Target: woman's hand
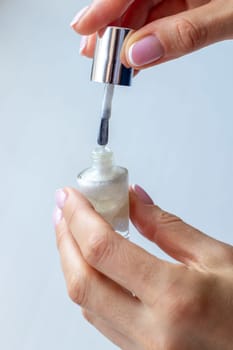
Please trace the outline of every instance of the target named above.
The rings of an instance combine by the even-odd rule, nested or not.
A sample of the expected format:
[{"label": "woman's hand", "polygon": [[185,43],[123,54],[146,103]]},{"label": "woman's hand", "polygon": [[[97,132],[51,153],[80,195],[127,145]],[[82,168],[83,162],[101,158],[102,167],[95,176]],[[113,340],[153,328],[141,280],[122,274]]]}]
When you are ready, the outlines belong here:
[{"label": "woman's hand", "polygon": [[131,220],[140,232],[180,263],[174,264],[159,259],[117,234],[112,229],[96,212],[87,200],[75,189],[66,188],[57,192],[57,207],[54,215],[57,237],[57,243],[69,294],[72,300],[82,306],[84,317],[113,342],[123,349],[170,350],[198,350],[233,350],[233,247],[213,239],[186,224],[176,217],[165,212],[155,205],[145,192],[138,185],[130,189]]},{"label": "woman's hand", "polygon": [[131,28],[135,30],[126,40],[125,46],[122,53],[122,61],[126,66],[130,66],[138,70],[162,63],[189,53],[208,45],[223,40],[233,38],[233,0],[133,0],[96,0],[88,7],[80,11],[70,25],[79,33],[84,35],[81,42],[80,53],[92,58],[95,44],[95,33],[99,31],[108,25],[117,25]]}]

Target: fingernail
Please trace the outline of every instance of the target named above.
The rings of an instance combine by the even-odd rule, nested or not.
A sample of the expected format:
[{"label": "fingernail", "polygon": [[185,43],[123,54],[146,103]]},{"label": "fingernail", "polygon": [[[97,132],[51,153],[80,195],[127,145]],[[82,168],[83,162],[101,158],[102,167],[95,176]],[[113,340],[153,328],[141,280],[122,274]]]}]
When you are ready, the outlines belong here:
[{"label": "fingernail", "polygon": [[82,54],[87,45],[88,41],[88,36],[82,36],[80,42],[80,48],[79,53]]},{"label": "fingernail", "polygon": [[129,63],[134,66],[138,67],[146,65],[155,61],[162,57],[164,54],[164,49],[159,40],[155,35],[151,35],[145,37],[132,45],[129,49],[128,54]]},{"label": "fingernail", "polygon": [[62,210],[60,208],[56,207],[53,213],[53,223],[55,227],[61,222],[62,218]]},{"label": "fingernail", "polygon": [[65,204],[66,198],[67,200],[67,195],[62,189],[58,189],[57,191],[56,189],[55,198],[56,204],[59,209],[63,209],[63,208]]},{"label": "fingernail", "polygon": [[89,6],[86,6],[86,7],[79,11],[75,16],[71,22],[70,25],[72,27],[79,22],[81,18],[82,18],[89,8]]},{"label": "fingernail", "polygon": [[152,204],[150,205],[154,204],[154,203],[150,196],[138,185],[133,185],[132,188],[135,193],[140,200],[145,204]]}]

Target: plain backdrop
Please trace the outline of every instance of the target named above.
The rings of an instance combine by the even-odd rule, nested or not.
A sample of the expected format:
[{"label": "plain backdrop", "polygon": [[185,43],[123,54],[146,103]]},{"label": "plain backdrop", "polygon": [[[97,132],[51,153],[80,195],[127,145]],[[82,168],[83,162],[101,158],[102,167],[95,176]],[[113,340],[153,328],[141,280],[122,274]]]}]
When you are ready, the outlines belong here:
[{"label": "plain backdrop", "polygon": [[[39,0],[0,0],[0,177],[1,184],[0,223],[0,348],[6,350],[37,350],[116,349],[113,345],[82,319],[80,309],[69,300],[60,267],[51,218],[54,205],[54,191],[66,185],[76,186],[76,174],[90,164],[90,153],[95,144],[103,89],[103,85],[89,82],[91,61],[78,56],[79,38],[69,27],[69,22],[78,10],[87,3],[83,1]],[[132,88],[117,88],[111,127],[111,144],[117,163],[129,169],[131,183],[140,183],[161,207],[180,216],[186,221],[212,236],[229,243],[233,244],[233,188],[232,184],[233,178],[233,88],[233,41],[217,44],[180,59],[143,72],[134,81]],[[132,240],[162,258],[168,258],[154,245],[148,242],[131,227]]]}]

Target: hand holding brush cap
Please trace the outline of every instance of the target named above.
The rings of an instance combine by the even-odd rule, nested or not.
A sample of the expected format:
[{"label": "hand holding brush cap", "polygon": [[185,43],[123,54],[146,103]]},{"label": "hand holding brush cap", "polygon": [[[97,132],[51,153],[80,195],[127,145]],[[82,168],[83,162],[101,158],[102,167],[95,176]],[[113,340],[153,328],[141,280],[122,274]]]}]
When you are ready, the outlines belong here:
[{"label": "hand holding brush cap", "polygon": [[82,49],[82,54],[92,58],[94,50],[96,33],[106,26],[110,23],[118,23],[122,26],[132,28],[134,31],[127,37],[122,53],[122,62],[128,67],[132,67],[136,69],[142,69],[166,62],[190,53],[204,47],[222,40],[233,39],[233,0],[190,0],[186,1],[176,0],[120,0],[116,1],[100,0],[92,3],[85,11],[81,11],[79,16],[73,20],[71,24],[73,29],[79,34],[87,36],[86,44]]}]

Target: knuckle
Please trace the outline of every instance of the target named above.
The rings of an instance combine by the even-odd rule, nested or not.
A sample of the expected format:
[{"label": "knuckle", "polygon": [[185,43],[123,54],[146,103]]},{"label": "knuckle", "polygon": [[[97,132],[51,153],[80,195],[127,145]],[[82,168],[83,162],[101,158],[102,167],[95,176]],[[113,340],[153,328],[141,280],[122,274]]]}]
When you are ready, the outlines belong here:
[{"label": "knuckle", "polygon": [[162,225],[166,225],[173,224],[178,222],[182,222],[182,220],[180,218],[173,214],[169,213],[165,211],[161,211],[161,213],[159,215],[158,219],[158,223]]},{"label": "knuckle", "polygon": [[74,303],[79,305],[81,306],[85,306],[87,303],[87,285],[86,280],[83,276],[75,274],[69,278],[68,285],[67,283],[68,294],[70,298]]},{"label": "knuckle", "polygon": [[[188,279],[186,284],[182,286],[176,285],[174,289],[173,287],[170,291],[168,306],[167,311],[169,314],[170,323],[174,324],[178,324],[198,321],[205,318],[208,314],[210,305],[209,292],[211,290],[214,288],[215,280],[212,276],[204,275],[200,275],[200,272],[197,276],[193,276],[190,280]],[[182,280],[180,284],[182,285]]]},{"label": "knuckle", "polygon": [[207,28],[204,26],[198,26],[193,23],[187,19],[183,18],[179,18],[175,23],[176,44],[178,49],[184,54],[195,50],[203,46],[205,43],[207,39]]},{"label": "knuckle", "polygon": [[92,265],[96,265],[106,258],[111,255],[112,247],[111,242],[109,236],[110,236],[108,230],[104,230],[100,233],[92,234],[88,240],[85,248],[83,252],[84,257],[88,263]]}]

